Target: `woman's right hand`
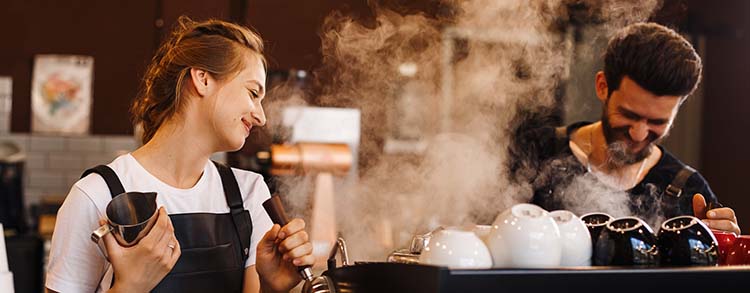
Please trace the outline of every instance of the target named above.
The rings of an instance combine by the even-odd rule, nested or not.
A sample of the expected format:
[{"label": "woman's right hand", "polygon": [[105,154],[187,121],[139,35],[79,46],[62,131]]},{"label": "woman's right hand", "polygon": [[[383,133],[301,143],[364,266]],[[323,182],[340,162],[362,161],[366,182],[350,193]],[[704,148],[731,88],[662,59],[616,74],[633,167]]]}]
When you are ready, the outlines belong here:
[{"label": "woman's right hand", "polygon": [[[181,253],[179,242],[176,239],[171,221],[164,208],[160,207],[157,219],[148,234],[135,245],[130,247],[123,247],[118,244],[110,232],[104,237],[105,245],[109,258],[114,270],[115,282],[109,292],[149,292],[169,273],[176,263]],[[107,220],[100,220],[100,224],[104,224]]]}]

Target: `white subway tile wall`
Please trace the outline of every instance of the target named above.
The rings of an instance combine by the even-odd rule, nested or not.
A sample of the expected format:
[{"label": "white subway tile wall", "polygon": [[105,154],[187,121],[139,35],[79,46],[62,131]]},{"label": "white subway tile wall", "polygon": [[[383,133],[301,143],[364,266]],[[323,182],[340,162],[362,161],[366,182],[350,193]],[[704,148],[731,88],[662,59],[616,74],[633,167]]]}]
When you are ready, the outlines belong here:
[{"label": "white subway tile wall", "polygon": [[107,136],[103,138],[104,151],[112,153],[123,152],[127,152],[132,150],[136,148],[137,146],[135,138],[131,136]]},{"label": "white subway tile wall", "polygon": [[64,181],[64,174],[46,169],[40,170],[28,170],[29,176],[26,181],[29,188],[34,188],[44,190],[57,190],[63,187]]},{"label": "white subway tile wall", "polygon": [[103,144],[104,145],[103,141],[101,137],[71,137],[66,140],[67,144],[66,149],[70,151],[93,152],[100,152],[104,150]]},{"label": "white subway tile wall", "polygon": [[90,136],[72,137],[32,134],[0,134],[0,141],[10,140],[19,145],[26,155],[25,170],[24,174],[25,178],[25,201],[27,205],[35,204],[45,197],[66,197],[71,187],[78,179],[85,169],[96,165],[109,163],[119,154],[134,150],[136,146],[133,136]]},{"label": "white subway tile wall", "polygon": [[4,140],[9,140],[13,142],[18,146],[25,152],[28,152],[29,148],[29,136],[27,135],[12,134],[10,135],[4,134],[0,134],[0,137]]},{"label": "white subway tile wall", "polygon": [[56,151],[60,152],[65,150],[65,137],[53,136],[46,136],[32,135],[30,137],[29,144],[31,152],[45,152]]},{"label": "white subway tile wall", "polygon": [[46,159],[47,155],[44,153],[26,153],[26,159],[25,168],[28,169],[36,169],[41,170],[46,168],[47,162],[46,164]]},{"label": "white subway tile wall", "polygon": [[[72,137],[32,134],[10,134],[0,132],[0,141],[11,141],[18,145],[26,154],[24,181],[25,202],[27,206],[38,202],[45,197],[65,197],[73,184],[77,181],[85,169],[102,164],[108,164],[119,155],[132,151],[139,146],[133,136],[115,136],[111,135],[101,136],[80,136]],[[213,154],[212,159],[222,162],[226,161],[225,153]]]},{"label": "white subway tile wall", "polygon": [[0,113],[0,133],[5,133],[9,132],[10,128],[10,126],[9,119],[4,118],[8,115],[4,113]]}]

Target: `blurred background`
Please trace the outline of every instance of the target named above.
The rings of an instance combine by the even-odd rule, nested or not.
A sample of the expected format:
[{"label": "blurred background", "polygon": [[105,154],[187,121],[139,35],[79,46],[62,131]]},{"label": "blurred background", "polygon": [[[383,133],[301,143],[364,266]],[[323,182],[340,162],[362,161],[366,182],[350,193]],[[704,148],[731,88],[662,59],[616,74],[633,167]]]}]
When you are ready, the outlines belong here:
[{"label": "blurred background", "polygon": [[[421,136],[447,129],[462,134],[461,117],[423,119],[419,111],[440,112],[446,104],[411,99],[413,91],[438,100],[455,89],[445,84],[461,83],[461,74],[445,80],[445,69],[472,70],[456,60],[466,60],[474,35],[449,29],[470,22],[470,9],[450,1],[424,0],[415,1],[395,0],[346,1],[242,0],[195,1],[191,0],[80,0],[60,1],[38,0],[3,0],[0,17],[0,141],[5,142],[0,152],[0,217],[4,226],[10,269],[14,274],[16,292],[40,292],[45,248],[54,226],[54,213],[72,185],[86,168],[110,162],[115,156],[138,148],[128,110],[149,60],[181,14],[196,20],[216,18],[253,27],[265,41],[269,68],[266,104],[269,126],[253,130],[243,150],[214,157],[233,166],[263,173],[272,189],[284,193],[306,193],[322,185],[321,177],[276,180],[285,170],[273,170],[268,161],[272,145],[308,141],[346,145],[352,156],[333,181],[330,190],[353,190],[359,181],[368,187],[376,183],[365,178],[382,167],[382,162],[413,162],[431,154]],[[714,1],[664,0],[646,12],[645,18],[675,28],[690,40],[704,60],[704,75],[700,88],[681,109],[671,136],[663,143],[672,153],[701,172],[723,204],[735,209],[741,228],[750,229],[750,201],[743,183],[750,170],[750,135],[745,134],[750,127],[750,100],[746,97],[750,87],[750,2],[739,0]],[[549,100],[529,108],[544,107],[543,113],[558,124],[598,119],[601,107],[594,97],[593,76],[601,67],[601,53],[614,26],[598,9],[615,5],[613,1],[562,1],[566,11],[552,21],[552,34],[563,49],[562,74],[551,74],[554,80]],[[93,56],[92,100],[87,132],[73,135],[42,133],[32,130],[32,92],[35,56],[45,54]],[[419,42],[440,38],[434,47],[443,50],[430,61],[419,60],[417,53],[388,63],[388,91],[393,96],[379,96],[383,104],[395,104],[401,113],[358,100],[363,77],[382,77],[367,71],[354,71],[341,65],[350,59],[331,53],[331,47],[346,50],[346,34],[360,29],[363,44],[377,39],[367,32],[382,32],[385,23],[396,26],[393,36],[408,35],[404,46],[434,48]],[[320,136],[300,137],[301,121],[283,121],[289,117],[304,114],[321,123]],[[290,203],[294,213],[309,218],[311,202],[303,200]],[[414,34],[398,24],[409,24],[415,16],[431,30],[418,26]],[[383,46],[368,52],[387,59],[392,47]],[[348,130],[332,136],[328,130],[344,121],[352,122],[341,127]],[[486,103],[488,111],[505,112],[504,103]],[[355,78],[344,88],[336,88],[343,78]],[[423,91],[419,82],[440,81]],[[382,241],[400,244],[399,236]],[[424,124],[422,128],[402,127],[413,123]],[[525,27],[522,21],[506,25]],[[333,107],[342,111],[316,111]],[[441,60],[447,49],[453,54]],[[380,85],[369,83],[365,86],[376,88]],[[502,153],[505,143],[495,150]],[[298,112],[287,110],[299,106]]]}]

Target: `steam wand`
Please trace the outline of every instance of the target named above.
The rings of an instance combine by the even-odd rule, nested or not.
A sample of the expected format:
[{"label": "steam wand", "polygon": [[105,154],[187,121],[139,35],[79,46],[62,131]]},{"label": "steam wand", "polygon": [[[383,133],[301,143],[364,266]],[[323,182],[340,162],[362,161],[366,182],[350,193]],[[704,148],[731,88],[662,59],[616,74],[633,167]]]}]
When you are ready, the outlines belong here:
[{"label": "steam wand", "polygon": [[[274,224],[278,224],[283,227],[289,222],[289,220],[286,214],[280,198],[279,196],[275,195],[263,203],[264,208],[269,215]],[[310,265],[306,266],[298,267],[298,270],[303,279],[308,282],[312,282],[313,278],[313,273]]]}]

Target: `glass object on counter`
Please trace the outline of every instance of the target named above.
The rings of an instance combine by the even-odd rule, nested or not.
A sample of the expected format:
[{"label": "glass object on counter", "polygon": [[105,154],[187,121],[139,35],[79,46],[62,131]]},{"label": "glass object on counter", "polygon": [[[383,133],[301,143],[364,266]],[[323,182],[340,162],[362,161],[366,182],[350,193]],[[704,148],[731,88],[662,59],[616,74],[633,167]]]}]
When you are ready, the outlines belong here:
[{"label": "glass object on counter", "polygon": [[385,142],[384,151],[389,154],[417,154],[421,153],[425,150],[427,145],[425,141],[426,137],[429,132],[429,87],[418,77],[419,68],[418,64],[411,62],[404,62],[399,65],[398,72],[401,78],[401,82],[394,94],[394,101],[389,105],[388,118],[389,134]]},{"label": "glass object on counter", "polygon": [[399,263],[414,264],[419,264],[420,255],[424,249],[429,243],[433,232],[442,230],[442,226],[434,231],[423,234],[418,234],[413,237],[410,244],[410,247],[408,248],[399,249],[391,253],[387,258],[387,262]]}]

